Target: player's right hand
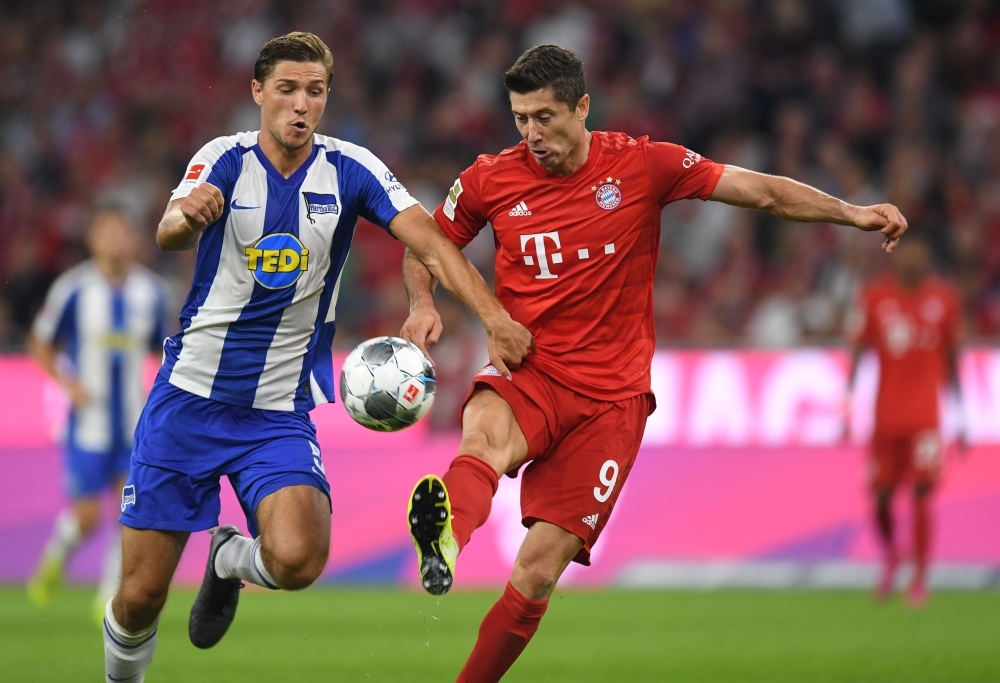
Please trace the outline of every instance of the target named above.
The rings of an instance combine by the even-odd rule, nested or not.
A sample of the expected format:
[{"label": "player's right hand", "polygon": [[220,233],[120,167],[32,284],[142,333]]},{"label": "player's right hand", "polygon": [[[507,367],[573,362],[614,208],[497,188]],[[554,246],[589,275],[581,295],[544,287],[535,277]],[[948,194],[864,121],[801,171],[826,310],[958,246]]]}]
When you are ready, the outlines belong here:
[{"label": "player's right hand", "polygon": [[411,311],[400,331],[400,337],[416,345],[430,361],[429,349],[437,343],[443,330],[441,316],[434,305],[416,307]]},{"label": "player's right hand", "polygon": [[225,199],[220,189],[213,185],[206,182],[194,188],[190,194],[182,200],[180,208],[189,227],[195,231],[200,231],[220,218],[223,212],[225,204]]},{"label": "player's right hand", "polygon": [[511,380],[511,370],[518,369],[527,355],[535,350],[535,344],[531,333],[522,325],[513,319],[504,311],[501,317],[487,325],[488,343],[488,350],[491,364],[504,376]]},{"label": "player's right hand", "polygon": [[863,231],[877,231],[882,233],[885,237],[882,247],[886,253],[891,253],[908,227],[907,221],[897,207],[891,204],[880,204],[861,208],[858,214],[854,219],[854,225]]}]

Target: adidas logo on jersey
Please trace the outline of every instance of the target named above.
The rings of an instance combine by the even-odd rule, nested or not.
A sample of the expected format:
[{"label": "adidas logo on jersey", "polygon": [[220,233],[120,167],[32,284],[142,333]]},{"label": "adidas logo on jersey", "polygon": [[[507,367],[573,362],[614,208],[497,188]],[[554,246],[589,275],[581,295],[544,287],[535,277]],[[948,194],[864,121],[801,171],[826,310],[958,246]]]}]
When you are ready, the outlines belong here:
[{"label": "adidas logo on jersey", "polygon": [[596,529],[596,525],[598,521],[599,515],[597,513],[583,518],[582,521],[586,524],[592,529]]},{"label": "adidas logo on jersey", "polygon": [[513,217],[518,216],[529,216],[533,214],[528,208],[525,202],[521,201],[509,212],[509,216]]}]

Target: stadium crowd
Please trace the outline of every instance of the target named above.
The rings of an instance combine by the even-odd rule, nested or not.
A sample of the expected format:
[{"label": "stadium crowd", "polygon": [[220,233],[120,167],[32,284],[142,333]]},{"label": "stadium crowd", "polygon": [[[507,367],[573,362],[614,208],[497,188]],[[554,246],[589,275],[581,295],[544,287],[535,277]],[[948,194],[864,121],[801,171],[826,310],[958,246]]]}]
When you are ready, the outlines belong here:
[{"label": "stadium crowd", "polygon": [[[965,325],[972,338],[994,336],[1000,328],[1000,10],[991,0],[658,0],[568,2],[561,0],[217,0],[9,0],[0,7],[0,254],[0,350],[17,351],[52,278],[84,256],[81,237],[89,208],[96,203],[123,205],[146,236],[144,260],[168,280],[178,308],[190,282],[194,253],[159,253],[151,237],[169,194],[199,142],[224,133],[259,128],[259,112],[248,94],[253,61],[264,40],[291,29],[310,30],[324,38],[335,54],[334,82],[322,132],[370,147],[430,210],[439,203],[456,177],[480,153],[494,153],[518,142],[500,75],[524,47],[551,42],[574,49],[585,61],[592,107],[589,127],[678,142],[721,162],[792,176],[859,205],[892,201],[931,243],[940,269],[957,281],[965,305]],[[804,227],[716,203],[682,202],[665,209],[655,304],[659,344],[780,346],[836,341],[858,284],[885,264],[877,239],[840,226]],[[408,308],[399,273],[402,247],[369,224],[359,229],[339,295],[337,348],[348,349],[364,338],[397,332]],[[458,305],[442,296],[447,334],[435,355],[441,375],[468,375],[484,355],[480,328]],[[466,252],[487,275],[491,271],[492,239],[485,233]],[[450,423],[458,395],[434,413]]]}]

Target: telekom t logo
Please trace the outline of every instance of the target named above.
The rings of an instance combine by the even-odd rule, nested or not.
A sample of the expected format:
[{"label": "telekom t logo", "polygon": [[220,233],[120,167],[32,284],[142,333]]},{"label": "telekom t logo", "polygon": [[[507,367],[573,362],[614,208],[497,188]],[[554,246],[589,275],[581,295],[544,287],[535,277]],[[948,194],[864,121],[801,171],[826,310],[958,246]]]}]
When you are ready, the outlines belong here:
[{"label": "telekom t logo", "polygon": [[[549,270],[545,241],[547,239],[551,240],[557,249],[561,248],[558,232],[548,232],[546,233],[521,235],[520,240],[522,252],[526,251],[529,241],[534,241],[535,257],[526,253],[523,258],[526,265],[530,266],[535,264],[536,257],[541,272],[534,277],[538,279],[554,279],[558,277]],[[562,254],[554,251],[551,255],[552,263],[557,264],[562,263]]]},{"label": "telekom t logo", "polygon": [[[533,241],[535,254],[523,254],[524,265],[533,266],[537,263],[539,270],[539,274],[535,275],[535,279],[555,279],[559,276],[551,272],[549,268],[549,260],[554,264],[560,264],[564,261],[562,252],[557,251],[546,253],[546,239],[551,240],[557,250],[562,248],[558,232],[549,232],[545,233],[520,235],[520,241],[522,252],[526,251],[529,243]],[[588,261],[591,257],[591,251],[589,247],[576,249],[577,258],[582,261]],[[616,253],[616,247],[614,242],[610,242],[603,245],[603,254],[612,255]]]}]

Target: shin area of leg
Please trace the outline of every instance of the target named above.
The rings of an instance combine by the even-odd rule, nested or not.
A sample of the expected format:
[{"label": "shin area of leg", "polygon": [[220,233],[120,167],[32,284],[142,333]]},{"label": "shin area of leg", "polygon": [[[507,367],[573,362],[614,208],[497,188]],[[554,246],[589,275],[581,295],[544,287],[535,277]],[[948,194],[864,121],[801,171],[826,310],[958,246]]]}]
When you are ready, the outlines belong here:
[{"label": "shin area of leg", "polygon": [[140,530],[125,527],[122,534],[122,574],[117,593],[107,604],[103,626],[106,675],[111,680],[127,680],[141,683],[155,653],[157,621],[166,599],[172,577],[188,537],[187,533]]},{"label": "shin area of leg", "polygon": [[502,677],[526,647],[537,630],[547,608],[550,596],[560,576],[583,545],[582,540],[557,526],[544,522],[537,522],[531,527],[519,552],[511,579],[500,598],[483,620],[475,647],[458,678],[458,683],[494,683]]}]

